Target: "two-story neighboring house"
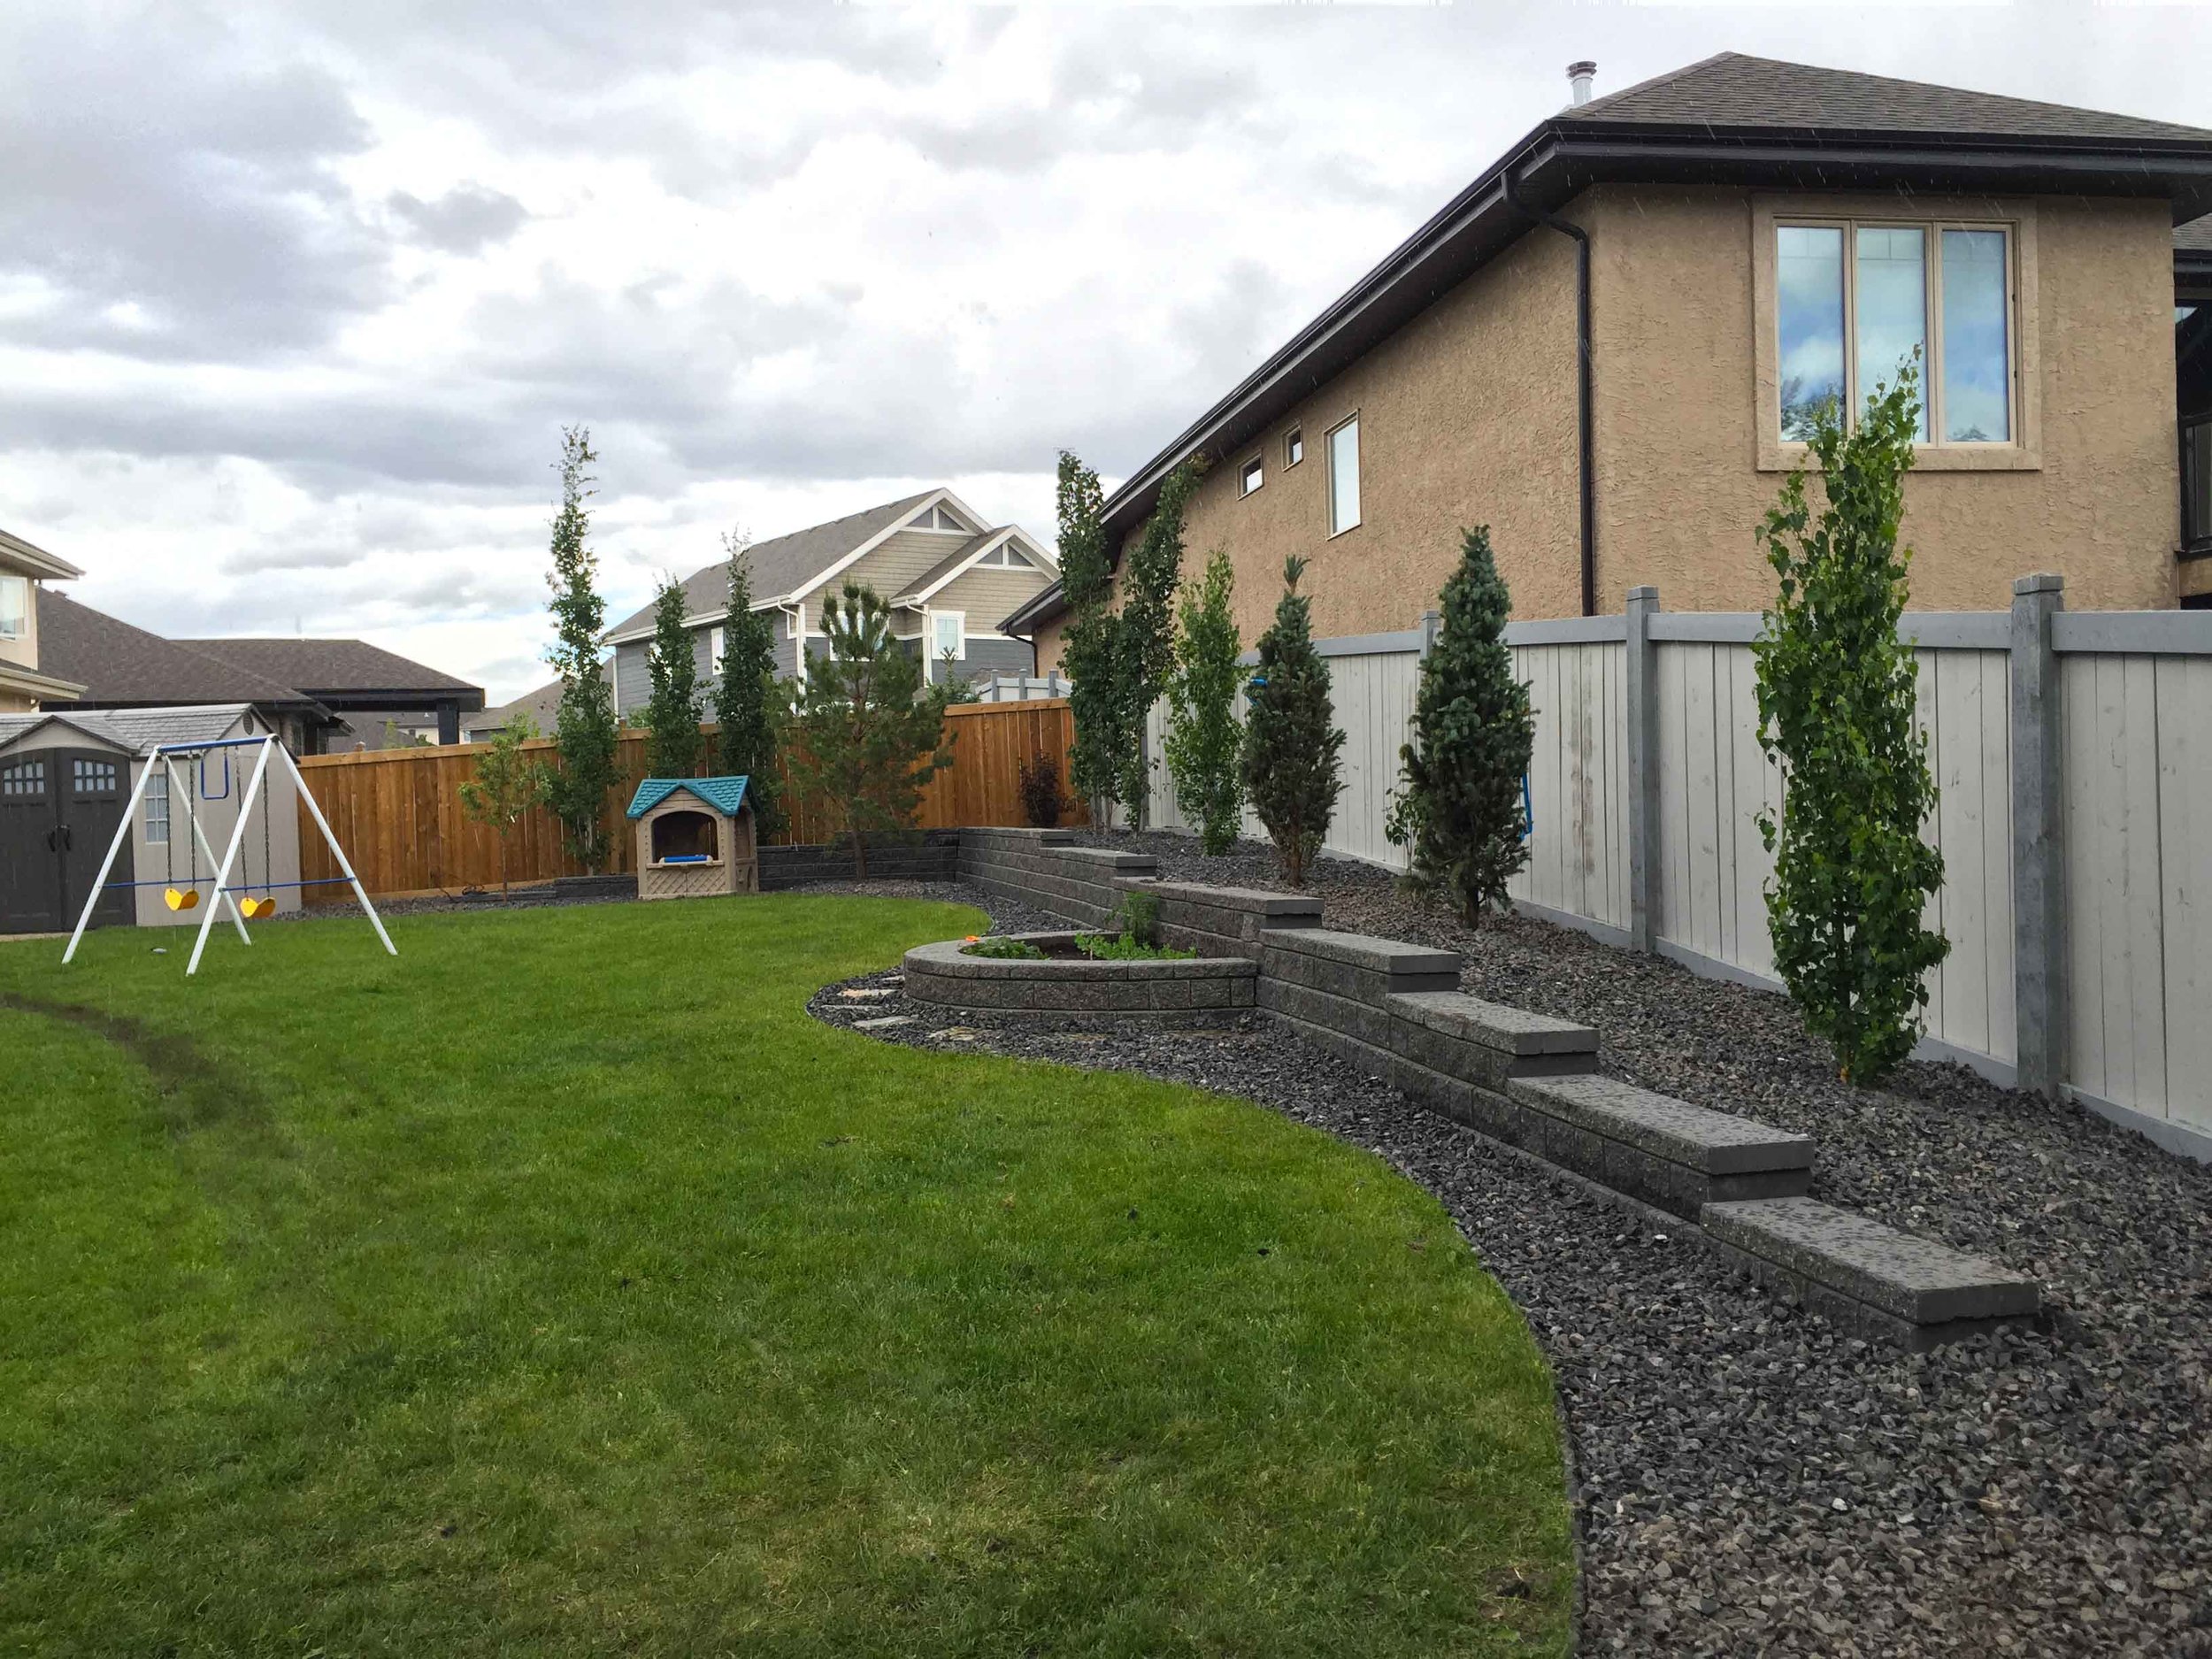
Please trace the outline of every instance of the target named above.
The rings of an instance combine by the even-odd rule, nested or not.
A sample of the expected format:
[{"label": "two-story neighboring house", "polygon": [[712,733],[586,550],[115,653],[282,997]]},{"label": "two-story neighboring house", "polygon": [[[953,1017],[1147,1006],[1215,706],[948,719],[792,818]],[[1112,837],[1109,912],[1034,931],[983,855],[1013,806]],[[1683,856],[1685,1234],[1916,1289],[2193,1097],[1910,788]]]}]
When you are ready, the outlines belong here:
[{"label": "two-story neighboring house", "polygon": [[[777,672],[803,678],[807,657],[827,652],[822,625],[826,601],[849,581],[872,588],[892,606],[894,634],[926,657],[933,683],[948,670],[963,681],[1034,672],[1032,645],[1000,631],[998,619],[1028,603],[1057,578],[1051,553],[1017,525],[989,526],[947,488],[937,488],[753,545],[744,554],[755,611],[776,612]],[[703,691],[718,665],[727,609],[727,566],[719,562],[693,574],[683,583],[686,613]],[[637,714],[650,696],[648,650],[654,631],[653,608],[648,605],[609,630],[615,705],[619,716]]]},{"label": "two-story neighboring house", "polygon": [[[2001,610],[2017,573],[2060,570],[2077,608],[2165,608],[2212,590],[2212,565],[2188,557],[2206,524],[2182,525],[2182,420],[2192,300],[2212,298],[2201,217],[2212,210],[2212,131],[1729,54],[1594,100],[1588,64],[1573,65],[1575,103],[1531,132],[1374,270],[1122,484],[1106,503],[1110,541],[1126,549],[1172,467],[1195,455],[1212,465],[1187,516],[1188,545],[1231,552],[1248,640],[1272,611],[1286,554],[1306,555],[1317,631],[1340,636],[1410,627],[1454,567],[1463,525],[1488,524],[1520,618],[1617,611],[1632,585],[1656,584],[1669,609],[1757,611],[1772,593],[1753,531],[1804,449],[1809,411],[1831,396],[1848,411],[1917,351],[1926,386],[1923,435],[1905,503],[1916,608]],[[1056,664],[1064,611],[1056,589],[1004,621]]]},{"label": "two-story neighboring house", "polygon": [[46,580],[72,580],[84,574],[76,566],[0,529],[0,714],[36,711],[43,703],[74,700],[85,691],[85,686],[40,670],[39,588]]}]

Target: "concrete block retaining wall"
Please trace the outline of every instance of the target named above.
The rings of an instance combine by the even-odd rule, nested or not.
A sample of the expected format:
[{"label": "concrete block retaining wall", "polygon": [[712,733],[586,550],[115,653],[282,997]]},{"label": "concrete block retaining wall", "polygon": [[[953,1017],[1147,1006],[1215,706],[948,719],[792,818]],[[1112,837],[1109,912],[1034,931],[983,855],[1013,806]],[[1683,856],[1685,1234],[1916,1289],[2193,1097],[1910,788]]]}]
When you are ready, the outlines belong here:
[{"label": "concrete block retaining wall", "polygon": [[[903,961],[905,993],[915,1000],[960,1010],[1020,1018],[1034,1018],[1063,1027],[1084,1023],[1083,1017],[1110,1019],[1159,1018],[1184,1025],[1208,1015],[1230,1018],[1254,1009],[1259,966],[1244,957],[1125,961],[1056,958],[1041,961],[975,956],[966,954],[964,941],[947,941],[910,949]],[[1047,934],[1016,935],[1043,944],[1056,937]]]},{"label": "concrete block retaining wall", "polygon": [[[962,831],[929,831],[917,842],[870,843],[867,857],[870,879],[951,880],[957,878]],[[849,846],[818,845],[764,846],[759,850],[761,890],[781,890],[813,882],[849,880],[854,878],[854,860]]]},{"label": "concrete block retaining wall", "polygon": [[[994,829],[962,832],[958,874],[986,891],[1092,926],[1103,921],[1133,887],[1156,897],[1164,941],[1249,966],[1250,1006],[1430,1108],[1614,1192],[1694,1225],[1728,1261],[1847,1329],[1920,1348],[2038,1312],[2035,1284],[1988,1262],[1808,1198],[1815,1147],[1810,1138],[1669,1098],[1596,1073],[1597,1033],[1589,1027],[1485,1002],[1459,991],[1460,958],[1451,952],[1324,929],[1317,897],[1159,880],[1152,856],[1075,846],[1070,832]],[[957,960],[1033,974],[1045,964]],[[923,964],[924,985],[939,968]]]}]

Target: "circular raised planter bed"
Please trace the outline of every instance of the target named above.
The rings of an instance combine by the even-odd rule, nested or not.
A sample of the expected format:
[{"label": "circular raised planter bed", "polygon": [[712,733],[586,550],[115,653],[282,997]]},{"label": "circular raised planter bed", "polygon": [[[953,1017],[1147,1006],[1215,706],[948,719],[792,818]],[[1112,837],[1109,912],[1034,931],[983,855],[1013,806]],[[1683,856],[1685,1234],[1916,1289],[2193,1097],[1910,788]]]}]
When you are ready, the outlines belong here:
[{"label": "circular raised planter bed", "polygon": [[1254,1009],[1258,964],[1241,957],[1095,961],[1075,951],[1073,931],[1011,935],[1048,952],[1041,960],[971,956],[966,941],[951,941],[910,949],[903,960],[905,993],[912,1000],[971,1013],[1043,1019],[1065,1026],[1136,1018],[1184,1025],[1216,1023]]}]

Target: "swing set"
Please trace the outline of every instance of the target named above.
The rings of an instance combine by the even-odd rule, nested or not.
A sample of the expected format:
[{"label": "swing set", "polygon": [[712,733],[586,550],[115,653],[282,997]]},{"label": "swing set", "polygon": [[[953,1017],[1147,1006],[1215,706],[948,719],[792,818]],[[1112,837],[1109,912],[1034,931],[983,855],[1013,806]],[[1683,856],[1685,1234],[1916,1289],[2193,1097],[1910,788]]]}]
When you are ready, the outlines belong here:
[{"label": "swing set", "polygon": [[[213,882],[186,972],[196,975],[219,909],[226,902],[242,944],[252,944],[244,922],[273,914],[277,891],[349,884],[388,954],[398,952],[291,756],[274,734],[151,746],[145,753],[141,772],[62,959],[71,963],[101,895],[111,885],[117,888],[164,887],[163,900],[171,911],[184,912],[201,907],[203,880]],[[273,756],[280,761],[342,872],[339,877],[275,881],[270,832],[269,772]],[[172,814],[164,879],[112,882],[108,879],[159,764]],[[225,851],[219,861],[200,822],[195,776],[204,782],[208,756],[219,755],[225,772],[221,800],[231,795],[231,751],[251,747],[258,750],[249,779],[239,796],[239,810]],[[176,880],[174,813],[180,797],[190,833],[186,844],[188,872],[182,887]],[[244,853],[250,824],[257,810],[261,820],[262,880],[253,882]],[[211,879],[199,874],[203,854],[213,872]],[[242,879],[231,881],[234,865]]]}]

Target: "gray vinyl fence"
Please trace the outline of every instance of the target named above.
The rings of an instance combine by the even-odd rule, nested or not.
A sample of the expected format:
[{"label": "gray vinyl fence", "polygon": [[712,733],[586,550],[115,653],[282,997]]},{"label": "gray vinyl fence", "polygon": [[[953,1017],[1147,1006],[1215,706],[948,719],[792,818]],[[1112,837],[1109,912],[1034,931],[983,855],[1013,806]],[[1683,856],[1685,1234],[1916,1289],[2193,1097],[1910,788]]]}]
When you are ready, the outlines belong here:
[{"label": "gray vinyl fence", "polygon": [[[1905,626],[1921,666],[1919,717],[1940,795],[1924,833],[1945,856],[1946,882],[1929,906],[1952,951],[1931,979],[1925,1056],[1962,1061],[2002,1081],[2066,1094],[2178,1150],[2212,1158],[2212,614],[2178,611],[2066,613],[2057,577],[2023,578],[2010,613],[1909,613]],[[1621,945],[1653,949],[1709,975],[1776,987],[1763,891],[1772,870],[1755,819],[1780,803],[1780,775],[1760,751],[1750,645],[1761,626],[1756,614],[1666,613],[1653,589],[1636,589],[1624,615],[1511,625],[1507,637],[1537,713],[1530,864],[1511,886],[1519,907]],[[1382,833],[1412,711],[1424,628],[1319,642],[1331,664],[1346,783],[1327,850],[1396,868],[1404,862]],[[1164,768],[1156,766],[1149,810],[1153,824],[1184,828]],[[1154,711],[1148,753],[1160,755],[1164,718]]]}]

